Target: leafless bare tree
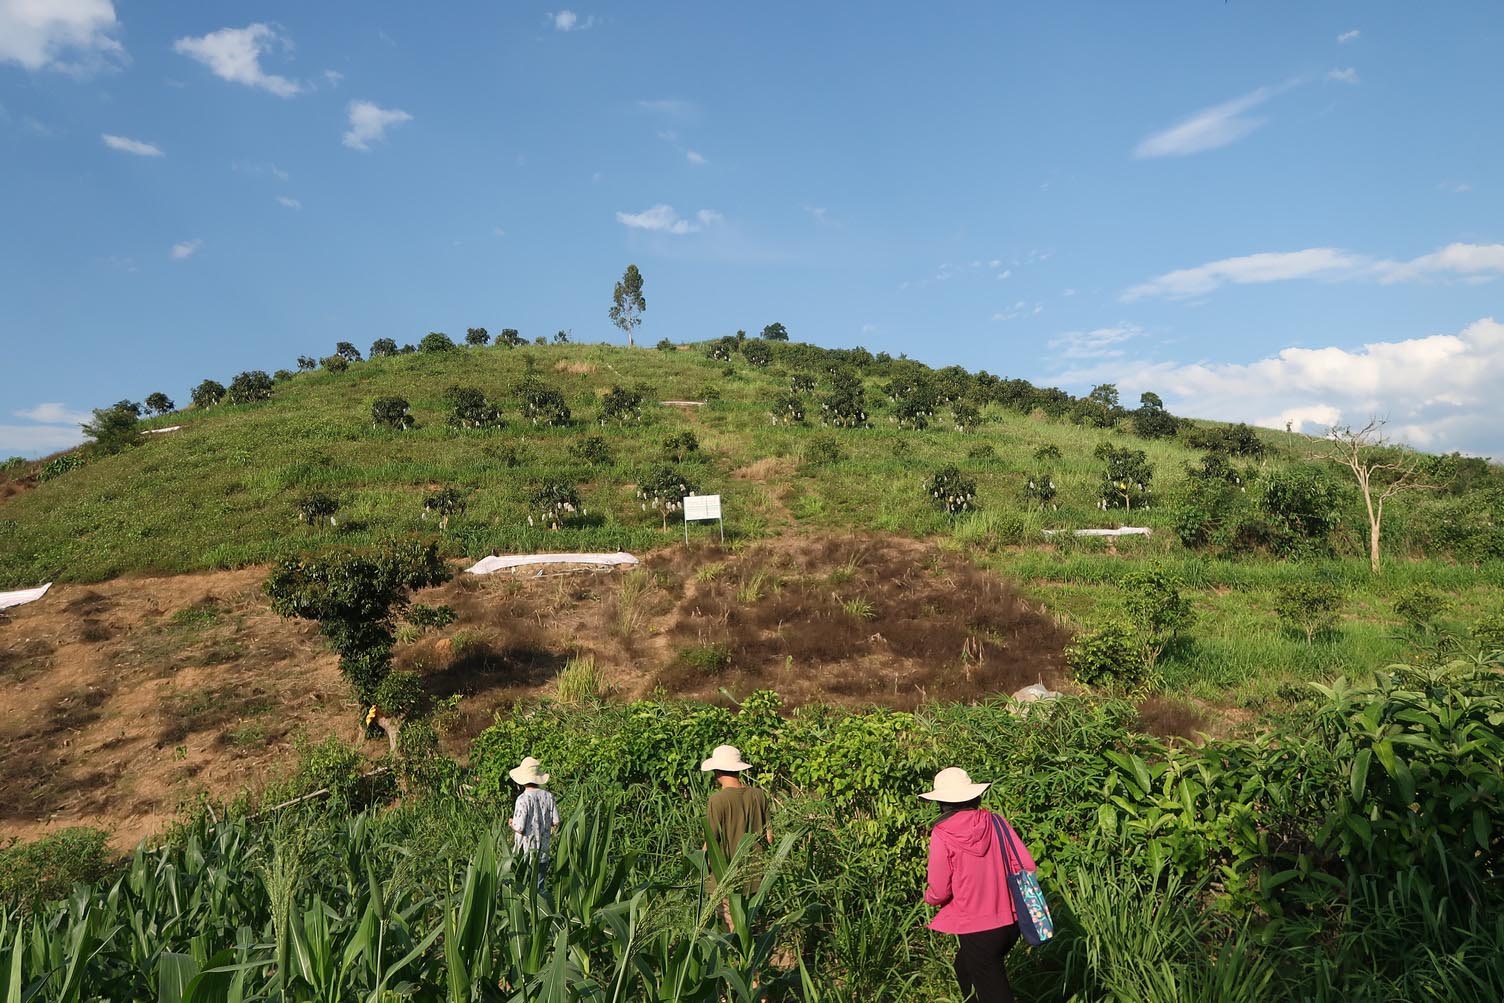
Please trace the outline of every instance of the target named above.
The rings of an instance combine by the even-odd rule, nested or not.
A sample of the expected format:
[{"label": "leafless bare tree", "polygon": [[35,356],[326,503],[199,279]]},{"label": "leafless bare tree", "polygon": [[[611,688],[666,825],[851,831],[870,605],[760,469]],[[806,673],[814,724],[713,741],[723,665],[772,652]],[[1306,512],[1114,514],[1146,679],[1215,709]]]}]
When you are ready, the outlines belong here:
[{"label": "leafless bare tree", "polygon": [[1434,490],[1439,486],[1424,480],[1426,456],[1393,444],[1382,434],[1386,419],[1373,418],[1365,425],[1356,429],[1349,425],[1332,426],[1325,438],[1323,450],[1317,453],[1317,457],[1346,467],[1353,474],[1363,496],[1369,524],[1369,551],[1371,571],[1376,574],[1380,571],[1381,532],[1386,502],[1405,491]]}]

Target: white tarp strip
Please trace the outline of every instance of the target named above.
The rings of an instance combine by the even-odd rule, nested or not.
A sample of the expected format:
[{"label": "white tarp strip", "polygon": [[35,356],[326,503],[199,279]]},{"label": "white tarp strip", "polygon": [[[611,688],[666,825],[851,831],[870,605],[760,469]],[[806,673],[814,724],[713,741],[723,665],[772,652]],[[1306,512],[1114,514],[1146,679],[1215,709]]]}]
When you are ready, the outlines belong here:
[{"label": "white tarp strip", "polygon": [[179,430],[183,426],[177,425],[172,426],[157,428],[143,430],[143,434],[161,434],[173,432]]},{"label": "white tarp strip", "polygon": [[[1073,536],[1096,537],[1114,537],[1136,535],[1151,536],[1151,529],[1144,527],[1120,527],[1116,529],[1080,529],[1071,531]],[[1052,536],[1065,531],[1061,530],[1043,530],[1045,536]]]},{"label": "white tarp strip", "polygon": [[597,565],[605,566],[620,565],[635,565],[639,563],[638,558],[625,552],[609,553],[575,553],[493,556],[483,559],[467,569],[467,573],[482,575],[525,566],[558,564]]},{"label": "white tarp strip", "polygon": [[0,592],[0,610],[29,603],[42,598],[50,588],[52,583],[50,582],[39,587],[30,589],[6,592]]},{"label": "white tarp strip", "polygon": [[659,401],[661,405],[670,406],[704,406],[705,401],[673,400]]}]

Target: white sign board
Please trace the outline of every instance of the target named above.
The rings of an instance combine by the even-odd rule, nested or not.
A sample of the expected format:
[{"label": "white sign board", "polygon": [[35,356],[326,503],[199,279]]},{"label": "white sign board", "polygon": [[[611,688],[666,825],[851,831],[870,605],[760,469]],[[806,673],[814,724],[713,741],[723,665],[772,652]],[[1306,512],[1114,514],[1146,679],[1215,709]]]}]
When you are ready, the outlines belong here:
[{"label": "white sign board", "polygon": [[719,495],[687,495],[683,500],[684,517],[686,522],[693,521],[710,521],[722,519],[721,506],[721,499]]}]

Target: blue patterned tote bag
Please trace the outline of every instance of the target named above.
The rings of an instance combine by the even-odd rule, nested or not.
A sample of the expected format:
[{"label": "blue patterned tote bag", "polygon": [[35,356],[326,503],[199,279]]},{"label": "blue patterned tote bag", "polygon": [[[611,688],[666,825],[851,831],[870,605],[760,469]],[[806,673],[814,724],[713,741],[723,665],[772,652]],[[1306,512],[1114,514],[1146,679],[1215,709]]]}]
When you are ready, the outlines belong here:
[{"label": "blue patterned tote bag", "polygon": [[1010,830],[996,813],[991,813],[994,827],[1003,861],[1005,873],[1021,937],[1031,946],[1039,946],[1053,937],[1054,928],[1044,894],[1035,874],[1023,868],[1022,859],[1009,836]]}]

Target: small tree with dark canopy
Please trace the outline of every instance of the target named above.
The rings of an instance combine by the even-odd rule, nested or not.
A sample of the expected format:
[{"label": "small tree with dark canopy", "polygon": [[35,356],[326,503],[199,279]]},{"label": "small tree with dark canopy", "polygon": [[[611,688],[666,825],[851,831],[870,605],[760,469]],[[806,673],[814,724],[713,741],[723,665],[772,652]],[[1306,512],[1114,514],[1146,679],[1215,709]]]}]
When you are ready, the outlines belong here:
[{"label": "small tree with dark canopy", "polygon": [[313,357],[305,355],[300,355],[297,359],[297,367],[298,371],[310,371],[318,368],[318,360]]},{"label": "small tree with dark canopy", "polygon": [[390,338],[380,338],[373,342],[368,355],[373,359],[383,357],[391,357],[397,355],[399,350],[395,341]]},{"label": "small tree with dark canopy", "polygon": [[695,488],[691,481],[678,470],[668,465],[658,465],[649,470],[639,481],[636,493],[645,511],[650,508],[661,515],[662,527],[666,529],[668,514],[682,510],[684,497],[695,492]]},{"label": "small tree with dark canopy", "polygon": [[796,372],[789,375],[789,390],[794,393],[804,393],[812,391],[816,388],[817,382],[814,375],[806,372]]},{"label": "small tree with dark canopy", "polygon": [[761,332],[761,337],[766,340],[773,341],[785,342],[789,341],[789,335],[787,330],[784,325],[778,322],[774,322],[764,327]]},{"label": "small tree with dark canopy", "polygon": [[142,404],[128,399],[123,399],[112,406],[112,408],[128,412],[135,418],[139,418],[143,415],[144,408]]},{"label": "small tree with dark canopy", "polygon": [[483,327],[473,327],[467,329],[466,338],[466,343],[471,346],[484,346],[490,343],[490,336],[487,330]]},{"label": "small tree with dark canopy", "polygon": [[847,370],[837,369],[831,375],[832,391],[821,401],[821,424],[842,428],[867,427],[868,418],[864,387],[859,377]]},{"label": "small tree with dark canopy", "polygon": [[[530,493],[529,502],[532,509],[537,515],[538,523],[552,530],[557,530],[570,518],[584,511],[577,488],[573,483],[560,479],[554,479],[539,484]],[[534,515],[528,515],[529,526],[535,525]]]},{"label": "small tree with dark canopy", "polygon": [[426,520],[431,515],[438,516],[438,525],[441,530],[447,529],[451,517],[463,513],[467,504],[463,493],[454,487],[447,487],[431,493],[424,498],[422,518]]},{"label": "small tree with dark canopy", "polygon": [[1341,588],[1331,582],[1312,580],[1300,580],[1280,588],[1274,601],[1274,610],[1281,624],[1287,628],[1304,634],[1309,646],[1318,633],[1327,633],[1335,627],[1344,598]]},{"label": "small tree with dark canopy", "polygon": [[371,412],[374,427],[398,430],[405,430],[414,427],[417,423],[409,411],[409,404],[406,399],[396,396],[382,396],[373,402]]},{"label": "small tree with dark canopy", "polygon": [[697,437],[693,431],[685,430],[668,437],[663,444],[663,455],[666,460],[676,464],[699,458],[700,454],[700,445]]},{"label": "small tree with dark canopy", "polygon": [[1095,449],[1094,456],[1104,462],[1105,466],[1098,507],[1104,510],[1121,508],[1131,511],[1134,507],[1147,508],[1150,493],[1153,470],[1144,451],[1114,446],[1104,442]]},{"label": "small tree with dark canopy", "polygon": [[567,426],[573,418],[562,393],[535,380],[525,381],[521,391],[523,415],[536,426],[553,427]]},{"label": "small tree with dark canopy", "polygon": [[389,543],[374,554],[343,550],[282,560],[262,586],[276,612],[285,617],[316,621],[329,647],[339,655],[341,669],[363,704],[371,704],[389,671],[396,616],[410,604],[409,591],[441,584],[451,577],[435,545],[406,541]]},{"label": "small tree with dark canopy", "polygon": [[749,340],[740,344],[741,352],[746,361],[755,368],[765,368],[772,362],[772,352],[766,342]]},{"label": "small tree with dark canopy", "polygon": [[449,337],[444,332],[430,332],[419,342],[419,351],[427,353],[452,351],[457,347]]},{"label": "small tree with dark canopy", "polygon": [[362,361],[362,356],[360,352],[351,342],[345,341],[338,341],[334,353],[349,362],[358,362]]},{"label": "small tree with dark canopy", "polygon": [[246,404],[269,400],[273,392],[273,381],[265,371],[256,370],[243,372],[236,375],[227,389],[226,398],[230,404]]},{"label": "small tree with dark canopy", "polygon": [[450,409],[448,423],[451,427],[468,429],[499,427],[502,423],[499,409],[487,399],[479,388],[456,385],[452,385],[444,391],[443,400]]},{"label": "small tree with dark canopy", "polygon": [[603,399],[599,423],[603,426],[611,422],[625,424],[640,421],[642,417],[641,405],[643,400],[643,394],[617,385],[612,387]]},{"label": "small tree with dark canopy", "polygon": [[139,444],[141,438],[138,426],[138,416],[118,404],[108,408],[93,409],[93,419],[81,426],[84,433],[91,439],[90,451],[97,454],[112,455]]},{"label": "small tree with dark canopy", "polygon": [[194,407],[202,409],[219,404],[224,398],[226,391],[223,385],[213,380],[204,380],[194,388],[191,394],[191,401]]},{"label": "small tree with dark canopy", "polygon": [[342,373],[347,371],[350,365],[349,360],[342,356],[336,354],[326,357],[320,361],[322,368],[329,372],[336,373]]},{"label": "small tree with dark canopy", "polygon": [[641,323],[647,305],[643,293],[643,278],[636,264],[629,264],[620,280],[615,284],[612,305],[608,312],[612,323],[627,335],[629,348],[634,345],[634,331]]},{"label": "small tree with dark canopy", "polygon": [[796,393],[782,393],[774,396],[770,404],[769,414],[774,424],[791,425],[803,425],[806,421],[806,413],[804,399]]},{"label": "small tree with dark canopy", "polygon": [[326,518],[331,526],[336,525],[335,515],[340,507],[337,498],[322,492],[314,492],[300,498],[296,505],[299,521],[315,526]]},{"label": "small tree with dark canopy", "polygon": [[175,404],[168,396],[161,392],[155,392],[145,397],[145,406],[150,412],[156,415],[163,415],[175,411]]},{"label": "small tree with dark canopy", "polygon": [[957,431],[965,433],[975,430],[981,422],[981,412],[974,404],[964,400],[956,400],[951,405],[954,426]]},{"label": "small tree with dark canopy", "polygon": [[1174,436],[1179,430],[1181,424],[1180,420],[1166,411],[1159,396],[1151,392],[1146,392],[1141,395],[1141,406],[1132,414],[1135,433],[1142,437],[1151,439],[1168,438]]},{"label": "small tree with dark canopy", "polygon": [[958,515],[976,509],[976,482],[963,474],[954,464],[941,467],[931,478],[926,486],[926,491],[934,504],[950,515]]},{"label": "small tree with dark canopy", "polygon": [[569,451],[571,457],[585,464],[593,466],[610,464],[614,458],[605,439],[597,434],[583,438],[571,444]]},{"label": "small tree with dark canopy", "polygon": [[495,342],[497,346],[512,348],[519,347],[525,344],[525,340],[516,329],[504,328],[496,337]]},{"label": "small tree with dark canopy", "polygon": [[664,352],[671,352],[676,350],[676,345],[670,340],[666,338],[660,340],[655,346],[657,350]]}]

